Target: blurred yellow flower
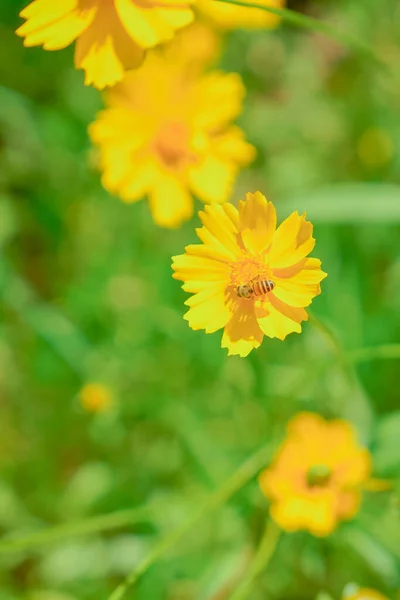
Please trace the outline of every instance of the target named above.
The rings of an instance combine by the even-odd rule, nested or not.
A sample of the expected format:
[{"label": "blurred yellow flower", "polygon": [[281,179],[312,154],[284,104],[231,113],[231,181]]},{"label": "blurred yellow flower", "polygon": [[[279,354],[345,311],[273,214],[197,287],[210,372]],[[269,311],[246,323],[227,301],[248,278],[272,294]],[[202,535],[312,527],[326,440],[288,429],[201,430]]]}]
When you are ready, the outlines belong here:
[{"label": "blurred yellow flower", "polygon": [[126,70],[137,67],[143,59],[143,49],[152,47],[173,37],[175,30],[189,24],[194,17],[189,5],[191,0],[35,0],[19,13],[27,21],[15,32],[24,39],[24,46],[42,45],[46,50],[56,50],[64,48],[76,40],[75,59],[75,66],[85,70],[85,85],[92,84],[100,89],[113,85],[122,78]]},{"label": "blurred yellow flower", "polygon": [[112,406],[113,400],[113,395],[111,389],[104,385],[99,383],[88,383],[79,391],[79,400],[81,405],[87,412],[96,413],[105,412]]},{"label": "blurred yellow flower", "polygon": [[343,600],[389,600],[379,592],[373,589],[369,588],[360,588],[352,584],[347,586],[343,594]]},{"label": "blurred yellow flower", "polygon": [[317,536],[325,536],[330,534],[341,520],[350,519],[357,513],[361,499],[361,489],[370,477],[370,455],[367,449],[362,448],[357,441],[355,431],[349,423],[341,420],[326,421],[318,415],[310,413],[300,413],[289,422],[288,434],[278,453],[272,466],[264,471],[260,477],[260,486],[265,496],[271,500],[271,516],[279,526],[288,531],[307,530]]},{"label": "blurred yellow flower", "polygon": [[[231,5],[215,0],[198,0],[197,5],[199,8],[199,12],[209,19],[215,25],[219,28],[224,30],[240,28],[274,28],[280,23],[280,17],[274,14],[263,10],[250,7],[248,8],[240,6]],[[283,8],[285,5],[285,0],[255,0],[256,3],[262,5],[273,8]]]},{"label": "blurred yellow flower", "polygon": [[[147,195],[154,220],[159,226],[176,227],[193,215],[193,194],[204,202],[223,202],[227,200],[239,168],[249,163],[254,156],[254,148],[245,142],[243,131],[230,123],[241,111],[244,89],[240,76],[213,71],[200,75],[204,59],[191,45],[189,36],[183,36],[165,49],[150,51],[140,69],[128,74],[125,79],[107,94],[108,108],[100,113],[89,129],[92,141],[100,147],[103,186],[126,202],[135,202]],[[207,57],[214,53],[212,48]]]},{"label": "blurred yellow flower", "polygon": [[301,332],[301,322],[309,318],[305,309],[320,292],[320,282],[326,275],[321,269],[321,260],[307,257],[316,243],[312,235],[313,225],[296,212],[291,215],[276,229],[276,212],[274,206],[259,192],[246,194],[246,201],[239,201],[239,210],[231,204],[205,206],[205,212],[198,213],[204,226],[196,231],[203,244],[186,246],[186,254],[173,257],[174,278],[184,281],[183,290],[195,294],[185,302],[190,308],[185,317],[192,329],[205,329],[206,333],[211,333],[223,328],[222,347],[227,348],[230,355],[247,356],[253,348],[259,347],[265,335],[272,338],[276,337],[282,340],[291,332]]}]

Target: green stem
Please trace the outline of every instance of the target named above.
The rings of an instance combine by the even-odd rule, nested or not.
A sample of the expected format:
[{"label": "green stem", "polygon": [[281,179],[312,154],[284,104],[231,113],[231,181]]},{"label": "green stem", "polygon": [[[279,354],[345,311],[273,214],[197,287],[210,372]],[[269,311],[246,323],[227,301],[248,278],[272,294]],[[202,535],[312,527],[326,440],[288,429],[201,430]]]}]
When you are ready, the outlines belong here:
[{"label": "green stem", "polygon": [[334,352],[339,363],[343,366],[346,362],[344,352],[342,346],[340,342],[330,328],[310,311],[308,311],[309,315],[309,322],[315,326],[321,333],[325,338],[331,347]]},{"label": "green stem", "polygon": [[255,453],[245,462],[236,471],[228,480],[210,496],[206,499],[200,507],[185,521],[180,526],[165,537],[161,539],[145,558],[141,562],[114,591],[110,596],[108,600],[121,600],[126,593],[153,564],[157,560],[170,549],[204,517],[222,505],[235,493],[241,488],[268,462],[270,446],[266,447],[264,446]]},{"label": "green stem", "polygon": [[268,521],[264,534],[257,552],[251,565],[240,584],[229,598],[229,600],[243,600],[247,598],[258,576],[265,570],[274,554],[280,538],[281,531],[272,521]]},{"label": "green stem", "polygon": [[346,361],[350,363],[355,363],[366,362],[376,360],[381,360],[400,359],[400,344],[383,344],[383,345],[361,348],[346,352]]},{"label": "green stem", "polygon": [[377,56],[371,47],[346,32],[338,30],[327,23],[299,13],[290,9],[278,8],[268,6],[254,2],[248,2],[244,0],[213,0],[216,1],[234,5],[263,10],[280,17],[286,22],[298,27],[314,31],[321,33],[365,56],[374,61],[376,65],[387,69],[388,65]]},{"label": "green stem", "polygon": [[400,344],[383,344],[375,346],[360,348],[354,350],[344,351],[339,341],[329,327],[318,318],[313,313],[309,312],[309,320],[324,336],[329,343],[342,366],[375,360],[381,360],[400,359]]},{"label": "green stem", "polygon": [[110,514],[98,516],[79,521],[58,526],[38,531],[22,537],[16,538],[2,539],[0,542],[0,554],[4,554],[17,551],[25,551],[46,544],[57,542],[62,539],[101,532],[148,520],[152,514],[155,514],[155,508],[150,506],[145,506],[130,510],[125,510]]}]

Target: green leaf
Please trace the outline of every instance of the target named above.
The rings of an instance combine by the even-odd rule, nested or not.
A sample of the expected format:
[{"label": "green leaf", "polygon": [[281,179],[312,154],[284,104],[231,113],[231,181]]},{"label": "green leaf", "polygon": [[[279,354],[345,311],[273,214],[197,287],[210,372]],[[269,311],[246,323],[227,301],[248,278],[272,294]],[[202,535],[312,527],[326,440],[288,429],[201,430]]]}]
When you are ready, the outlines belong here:
[{"label": "green leaf", "polygon": [[398,585],[400,581],[400,577],[397,558],[388,550],[374,537],[364,530],[357,523],[357,526],[353,525],[341,528],[336,535],[336,539],[359,555],[372,571],[374,571],[379,577],[390,585]]}]

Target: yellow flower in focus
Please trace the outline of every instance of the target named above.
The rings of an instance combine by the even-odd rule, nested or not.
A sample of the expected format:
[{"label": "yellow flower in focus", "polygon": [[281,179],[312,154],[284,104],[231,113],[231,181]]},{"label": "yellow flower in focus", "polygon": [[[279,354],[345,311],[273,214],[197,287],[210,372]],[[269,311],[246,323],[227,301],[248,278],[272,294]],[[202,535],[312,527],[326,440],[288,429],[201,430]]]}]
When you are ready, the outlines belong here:
[{"label": "yellow flower in focus", "polygon": [[343,600],[388,600],[388,598],[383,595],[379,592],[373,589],[369,588],[360,588],[352,584],[347,586],[343,594]]},{"label": "yellow flower in focus", "polygon": [[313,413],[300,413],[289,423],[287,436],[278,453],[272,466],[264,471],[260,477],[260,486],[265,496],[271,500],[271,516],[279,526],[288,531],[307,530],[317,536],[327,536],[332,532],[340,521],[352,518],[358,511],[361,499],[361,489],[370,477],[370,455],[367,449],[362,448],[357,441],[355,431],[349,423],[341,420],[327,421]]},{"label": "yellow flower in focus", "polygon": [[126,70],[137,67],[143,59],[143,50],[173,38],[175,30],[190,23],[194,17],[189,5],[191,0],[35,0],[19,13],[27,21],[15,32],[24,39],[24,46],[42,46],[47,50],[58,50],[66,47],[76,40],[75,59],[75,67],[85,71],[85,85],[91,84],[100,89],[113,85],[122,78]]},{"label": "yellow flower in focus", "polygon": [[[227,4],[218,0],[198,0],[197,4],[200,13],[209,19],[214,25],[223,30],[242,28],[250,28],[259,29],[276,27],[280,21],[280,17],[274,14],[263,10],[250,7],[249,8]],[[255,0],[256,3],[272,8],[283,8],[285,5],[285,0]]]},{"label": "yellow flower in focus", "polygon": [[230,123],[241,111],[244,88],[240,76],[213,71],[200,75],[204,59],[191,47],[186,54],[186,44],[190,44],[190,36],[184,36],[162,51],[151,51],[139,69],[128,74],[125,79],[107,94],[107,109],[101,112],[89,129],[92,141],[100,147],[103,186],[126,202],[135,202],[148,195],[153,218],[159,226],[176,227],[193,215],[193,194],[205,203],[222,202],[227,200],[240,167],[249,163],[254,155],[254,148],[245,142],[243,131]]},{"label": "yellow flower in focus", "polygon": [[278,228],[275,207],[259,192],[246,194],[246,201],[239,201],[239,210],[231,204],[205,206],[205,212],[198,213],[204,226],[196,231],[203,244],[186,246],[186,254],[173,257],[174,278],[184,281],[183,289],[193,294],[185,303],[191,308],[184,317],[193,330],[205,329],[206,333],[211,333],[223,328],[222,347],[227,348],[230,355],[247,356],[253,348],[259,347],[265,335],[272,338],[276,337],[282,340],[292,332],[301,332],[301,322],[308,318],[305,308],[311,304],[313,298],[320,293],[320,282],[326,275],[321,269],[321,261],[315,258],[307,258],[315,243],[312,224],[296,212],[289,216]]},{"label": "yellow flower in focus", "polygon": [[97,383],[88,383],[79,391],[79,400],[81,405],[87,412],[96,413],[106,412],[113,404],[113,395],[111,390],[105,385]]}]

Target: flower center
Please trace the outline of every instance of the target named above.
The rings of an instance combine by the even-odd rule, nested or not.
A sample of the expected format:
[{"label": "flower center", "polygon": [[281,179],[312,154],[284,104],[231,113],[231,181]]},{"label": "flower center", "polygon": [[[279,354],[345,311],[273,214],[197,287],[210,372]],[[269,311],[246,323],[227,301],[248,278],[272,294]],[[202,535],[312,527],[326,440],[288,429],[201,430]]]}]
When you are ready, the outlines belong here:
[{"label": "flower center", "polygon": [[176,168],[182,165],[182,163],[196,161],[196,156],[190,150],[190,133],[188,127],[183,123],[177,121],[166,123],[159,131],[155,143],[155,149],[159,157],[166,166],[170,168]]},{"label": "flower center", "polygon": [[332,473],[331,469],[325,465],[321,464],[311,466],[307,472],[307,483],[308,487],[324,487],[328,484],[331,477]]},{"label": "flower center", "polygon": [[256,257],[248,254],[244,254],[243,259],[239,262],[231,263],[231,284],[236,287],[248,283],[257,278],[265,280],[271,279],[271,274],[265,260],[265,256]]}]

